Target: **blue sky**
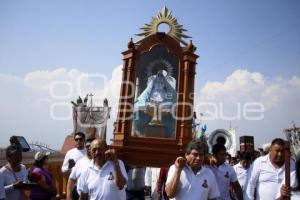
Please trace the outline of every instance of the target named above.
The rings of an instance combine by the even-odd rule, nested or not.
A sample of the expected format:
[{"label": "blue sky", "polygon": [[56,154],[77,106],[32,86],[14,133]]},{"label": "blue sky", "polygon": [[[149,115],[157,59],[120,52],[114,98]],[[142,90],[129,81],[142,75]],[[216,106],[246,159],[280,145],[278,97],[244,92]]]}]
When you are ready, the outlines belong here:
[{"label": "blue sky", "polygon": [[[288,76],[300,72],[297,55],[300,55],[299,37],[300,33],[300,2],[288,0],[254,1],[227,0],[199,1],[153,1],[87,1],[71,0],[31,1],[1,0],[0,5],[0,68],[2,73],[9,73],[21,75],[33,70],[42,69],[53,69],[60,66],[68,68],[78,68],[88,72],[102,71],[110,74],[112,66],[116,66],[121,63],[121,52],[126,49],[126,45],[130,37],[136,38],[134,34],[139,32],[139,28],[150,21],[150,17],[155,15],[165,5],[169,8],[188,31],[198,49],[197,53],[201,56],[198,62],[198,73],[203,75],[202,80],[217,80],[237,67],[244,67],[251,70],[262,72],[271,76],[281,75]],[[215,69],[221,69],[220,77],[213,73]]]},{"label": "blue sky", "polygon": [[[200,92],[207,82],[224,82],[229,75],[238,69],[261,73],[265,80],[273,80],[279,77],[288,80],[295,76],[300,77],[300,0],[211,0],[203,1],[157,0],[147,1],[135,0],[121,1],[47,0],[0,0],[0,74],[22,77],[31,72],[43,70],[52,71],[62,67],[67,70],[76,69],[82,72],[91,73],[103,73],[110,77],[114,69],[122,63],[121,51],[126,50],[127,43],[132,36],[136,42],[139,38],[133,34],[140,33],[139,28],[150,21],[151,17],[156,15],[163,6],[167,6],[187,31],[197,49],[196,53],[200,56],[197,66],[196,85],[196,92]],[[295,120],[292,116],[289,121]],[[10,129],[1,129],[5,132]]]}]

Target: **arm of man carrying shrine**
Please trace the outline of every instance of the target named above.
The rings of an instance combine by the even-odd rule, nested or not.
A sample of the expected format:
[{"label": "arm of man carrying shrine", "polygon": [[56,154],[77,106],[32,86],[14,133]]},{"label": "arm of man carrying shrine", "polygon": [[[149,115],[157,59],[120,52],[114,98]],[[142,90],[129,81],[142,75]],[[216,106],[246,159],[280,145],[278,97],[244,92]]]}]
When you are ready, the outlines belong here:
[{"label": "arm of man carrying shrine", "polygon": [[175,162],[175,169],[174,173],[172,173],[173,168],[172,170],[170,167],[170,173],[168,174],[172,175],[173,174],[173,176],[172,176],[170,181],[166,184],[166,188],[165,188],[167,196],[170,198],[174,198],[178,193],[178,188],[180,180],[180,176],[183,169],[186,164],[186,159],[182,157],[178,157]]},{"label": "arm of man carrying shrine", "polygon": [[[127,181],[127,177],[124,177],[125,174],[126,176],[126,171],[124,166],[123,163],[119,162],[119,161],[116,156],[115,151],[116,150],[110,149],[105,152],[106,159],[112,161],[114,168],[116,177],[115,178],[115,182],[117,187],[121,190],[125,185]],[[123,174],[122,172],[123,170]],[[120,166],[121,165],[123,166]]]}]

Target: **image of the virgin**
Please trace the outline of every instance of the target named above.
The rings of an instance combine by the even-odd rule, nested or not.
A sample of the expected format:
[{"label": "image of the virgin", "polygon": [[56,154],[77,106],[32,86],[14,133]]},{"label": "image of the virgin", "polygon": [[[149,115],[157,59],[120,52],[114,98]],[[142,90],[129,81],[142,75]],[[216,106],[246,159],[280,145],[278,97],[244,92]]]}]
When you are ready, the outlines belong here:
[{"label": "image of the virgin", "polygon": [[172,77],[167,75],[165,71],[161,70],[155,75],[150,76],[148,79],[147,87],[136,100],[134,104],[134,117],[133,121],[134,131],[134,135],[141,136],[147,136],[152,135],[155,131],[158,137],[172,137],[174,134],[175,120],[172,114],[172,107],[176,102],[176,92],[175,88],[176,84],[176,80]]}]

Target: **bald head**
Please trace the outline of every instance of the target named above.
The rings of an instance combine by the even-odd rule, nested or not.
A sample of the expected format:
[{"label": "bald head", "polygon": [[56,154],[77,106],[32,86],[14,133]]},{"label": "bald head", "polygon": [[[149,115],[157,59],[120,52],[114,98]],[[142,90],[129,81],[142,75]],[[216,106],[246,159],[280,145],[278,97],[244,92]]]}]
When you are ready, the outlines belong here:
[{"label": "bald head", "polygon": [[90,149],[91,149],[91,153],[93,158],[95,159],[93,160],[99,160],[104,161],[105,159],[105,152],[108,148],[105,140],[100,139],[96,139],[92,141]]},{"label": "bald head", "polygon": [[97,138],[98,139],[94,139],[91,144],[91,148],[94,146],[99,146],[99,145],[104,148],[107,149],[108,148],[105,140]]}]

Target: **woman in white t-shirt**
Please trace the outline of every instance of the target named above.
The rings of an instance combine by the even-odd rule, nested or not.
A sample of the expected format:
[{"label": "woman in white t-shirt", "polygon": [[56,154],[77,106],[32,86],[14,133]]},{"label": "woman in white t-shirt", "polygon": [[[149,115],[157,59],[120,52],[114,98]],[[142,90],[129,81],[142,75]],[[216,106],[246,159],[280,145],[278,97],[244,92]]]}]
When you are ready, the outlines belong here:
[{"label": "woman in white t-shirt", "polygon": [[11,145],[7,147],[6,152],[6,156],[8,163],[0,169],[0,173],[2,174],[6,200],[18,200],[23,199],[21,200],[27,199],[24,192],[26,188],[27,189],[28,189],[28,185],[24,184],[27,182],[27,177],[28,173],[24,165],[21,164],[22,158],[22,152],[20,148],[15,145]]}]

